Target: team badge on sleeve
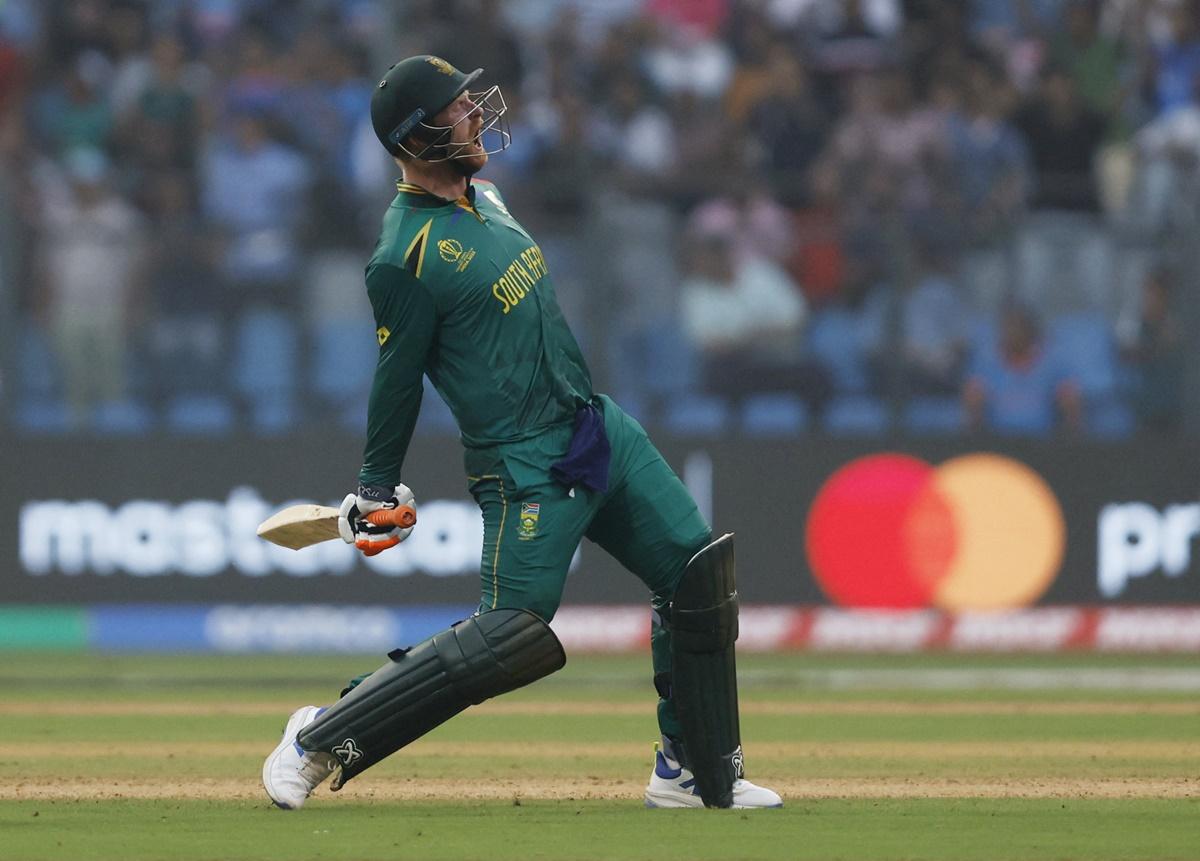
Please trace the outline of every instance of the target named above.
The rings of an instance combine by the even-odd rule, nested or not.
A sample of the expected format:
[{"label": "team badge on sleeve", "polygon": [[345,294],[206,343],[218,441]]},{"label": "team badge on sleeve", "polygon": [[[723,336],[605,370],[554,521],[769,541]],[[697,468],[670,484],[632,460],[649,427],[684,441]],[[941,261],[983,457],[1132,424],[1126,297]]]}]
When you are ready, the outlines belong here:
[{"label": "team badge on sleeve", "polygon": [[529,540],[537,536],[540,509],[540,503],[522,503],[519,520],[518,539],[523,540]]}]

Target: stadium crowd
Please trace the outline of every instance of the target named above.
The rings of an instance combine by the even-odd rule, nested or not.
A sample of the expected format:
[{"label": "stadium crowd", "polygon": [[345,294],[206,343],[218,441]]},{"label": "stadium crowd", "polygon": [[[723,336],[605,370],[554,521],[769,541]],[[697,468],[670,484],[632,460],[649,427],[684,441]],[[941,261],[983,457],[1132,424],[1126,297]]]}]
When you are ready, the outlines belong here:
[{"label": "stadium crowd", "polygon": [[[367,113],[374,78],[398,57],[432,52],[503,85],[514,141],[486,170],[540,243],[599,385],[651,424],[691,433],[1063,433],[1113,437],[1181,429],[1189,352],[1181,331],[1194,315],[1200,194],[1200,0],[303,0],[2,0],[0,17],[0,403],[9,423],[27,432],[286,432],[322,420],[361,425],[375,351],[361,273],[398,174],[373,137]],[[425,433],[451,432],[449,414],[431,391],[420,424]]]}]

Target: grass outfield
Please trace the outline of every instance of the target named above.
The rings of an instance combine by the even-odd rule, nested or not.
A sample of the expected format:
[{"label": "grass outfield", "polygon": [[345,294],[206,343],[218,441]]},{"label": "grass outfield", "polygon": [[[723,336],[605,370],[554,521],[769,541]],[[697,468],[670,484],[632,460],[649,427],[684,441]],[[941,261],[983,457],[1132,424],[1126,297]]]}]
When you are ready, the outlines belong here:
[{"label": "grass outfield", "polygon": [[0,677],[0,857],[7,859],[187,859],[550,859],[1200,859],[1200,670],[1194,657],[918,657],[742,656],[743,739],[751,778],[780,790],[788,806],[778,811],[646,811],[640,803],[656,733],[647,658],[571,658],[566,669],[530,688],[469,711],[333,794],[321,789],[299,813],[273,810],[258,784],[258,772],[288,713],[299,704],[325,701],[343,680],[377,661],[336,657],[88,657],[7,654]]}]

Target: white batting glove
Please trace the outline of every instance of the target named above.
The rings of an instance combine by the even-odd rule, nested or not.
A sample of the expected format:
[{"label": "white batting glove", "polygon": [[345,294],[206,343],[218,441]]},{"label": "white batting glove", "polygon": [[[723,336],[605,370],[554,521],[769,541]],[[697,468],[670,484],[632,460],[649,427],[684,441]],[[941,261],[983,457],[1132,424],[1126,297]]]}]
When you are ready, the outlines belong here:
[{"label": "white batting glove", "polygon": [[338,520],[338,533],[346,543],[353,544],[366,556],[372,556],[398,544],[407,538],[412,531],[413,525],[386,524],[378,525],[366,518],[374,512],[389,511],[405,508],[410,509],[415,519],[416,505],[414,495],[406,485],[401,484],[393,488],[378,486],[359,486],[357,494],[353,493],[347,495],[340,506]]}]

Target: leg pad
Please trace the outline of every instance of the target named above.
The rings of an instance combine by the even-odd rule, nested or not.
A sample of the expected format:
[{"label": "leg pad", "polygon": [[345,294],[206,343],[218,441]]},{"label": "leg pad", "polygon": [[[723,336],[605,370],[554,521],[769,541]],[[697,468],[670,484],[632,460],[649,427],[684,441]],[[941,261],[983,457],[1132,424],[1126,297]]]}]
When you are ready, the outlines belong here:
[{"label": "leg pad", "polygon": [[342,765],[342,783],[464,710],[469,706],[523,686],[556,671],[566,663],[563,648],[547,624],[528,610],[490,610],[458,623],[415,647],[389,653],[389,662],[351,690],[298,735],[298,744],[307,751],[331,753]]},{"label": "leg pad", "polygon": [[728,534],[702,549],[689,563],[669,606],[672,655],[670,691],[678,712],[683,737],[680,747],[681,760],[693,773],[699,793],[708,807],[729,807],[732,803],[732,783],[743,776],[738,709],[734,644],[738,633],[738,610],[732,534]]}]

